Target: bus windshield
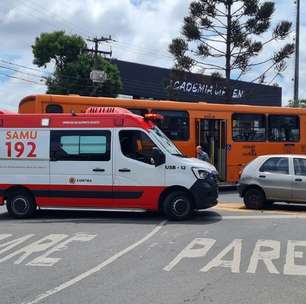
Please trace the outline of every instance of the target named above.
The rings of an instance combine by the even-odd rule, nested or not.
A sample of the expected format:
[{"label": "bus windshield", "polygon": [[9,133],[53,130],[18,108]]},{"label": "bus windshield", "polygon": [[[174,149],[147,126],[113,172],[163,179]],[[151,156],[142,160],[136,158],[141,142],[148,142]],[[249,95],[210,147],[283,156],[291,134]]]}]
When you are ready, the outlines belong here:
[{"label": "bus windshield", "polygon": [[185,157],[171,141],[159,128],[155,126],[154,128],[150,129],[150,132],[154,137],[166,150],[166,151],[172,155],[178,156],[181,157]]}]

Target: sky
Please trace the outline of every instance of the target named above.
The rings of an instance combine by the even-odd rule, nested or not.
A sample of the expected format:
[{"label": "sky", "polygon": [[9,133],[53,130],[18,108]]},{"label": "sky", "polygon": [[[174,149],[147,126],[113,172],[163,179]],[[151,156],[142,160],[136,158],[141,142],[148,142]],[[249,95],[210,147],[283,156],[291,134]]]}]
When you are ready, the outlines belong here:
[{"label": "sky", "polygon": [[[49,75],[52,71],[52,65],[43,70],[33,65],[33,58],[31,46],[42,32],[51,32],[57,30],[63,30],[70,34],[78,34],[85,38],[97,36],[111,36],[115,40],[112,44],[113,57],[123,60],[170,68],[174,65],[173,57],[168,53],[168,46],[172,39],[180,35],[184,16],[188,15],[188,8],[191,0],[51,0],[0,0],[0,34],[2,41],[0,48],[0,108],[16,110],[19,102],[24,96],[45,92],[46,88],[41,78]],[[292,58],[288,63],[288,67],[281,78],[276,79],[278,83],[283,89],[283,105],[287,105],[287,100],[292,99],[293,90],[294,62]],[[306,97],[306,86],[302,85],[306,82],[306,46],[303,42],[306,38],[306,22],[302,15],[301,39],[300,82],[300,97]],[[294,0],[276,0],[276,10],[273,22],[285,19],[294,22],[295,18],[295,7]],[[264,58],[275,51],[281,44],[277,42],[268,46],[262,56]],[[253,71],[246,80],[250,80],[259,71]],[[291,34],[287,41],[292,42],[295,34]],[[109,50],[110,45],[104,45],[102,49]],[[302,7],[301,11],[305,10],[305,3],[301,3]]]}]

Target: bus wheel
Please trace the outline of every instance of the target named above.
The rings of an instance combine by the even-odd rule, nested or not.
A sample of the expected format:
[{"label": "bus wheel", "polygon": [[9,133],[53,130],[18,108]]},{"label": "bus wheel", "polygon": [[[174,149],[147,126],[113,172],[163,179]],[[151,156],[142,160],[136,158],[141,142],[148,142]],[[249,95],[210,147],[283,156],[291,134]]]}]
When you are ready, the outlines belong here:
[{"label": "bus wheel", "polygon": [[7,200],[7,204],[6,204],[8,212],[12,217],[19,218],[27,218],[31,217],[34,213],[37,207],[35,201],[34,197],[27,191],[23,189],[17,189],[19,190],[15,190],[8,195]]},{"label": "bus wheel", "polygon": [[193,213],[193,204],[192,200],[185,192],[181,191],[174,191],[167,195],[165,198],[162,206],[162,210],[165,216],[170,220],[185,220],[191,217]]},{"label": "bus wheel", "polygon": [[266,199],[265,201],[265,196],[262,190],[254,188],[247,189],[244,195],[244,201],[246,208],[251,209],[262,209],[265,205]]}]

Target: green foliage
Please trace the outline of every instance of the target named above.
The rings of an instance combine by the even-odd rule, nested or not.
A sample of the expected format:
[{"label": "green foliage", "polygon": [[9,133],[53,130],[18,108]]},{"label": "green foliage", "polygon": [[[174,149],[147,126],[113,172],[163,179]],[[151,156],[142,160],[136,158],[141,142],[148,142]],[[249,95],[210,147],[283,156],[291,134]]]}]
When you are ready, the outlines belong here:
[{"label": "green foliage", "polygon": [[[34,63],[40,67],[45,66],[50,63],[55,63],[55,70],[52,76],[47,79],[47,93],[52,94],[77,94],[85,96],[103,96],[116,97],[122,86],[118,69],[116,65],[111,64],[108,60],[104,59],[100,56],[97,56],[97,63],[95,67],[95,58],[93,54],[84,52],[86,47],[86,43],[82,37],[75,35],[67,35],[62,31],[58,32],[44,33],[37,37],[35,43],[32,47],[34,58]],[[94,67],[96,69],[104,71],[107,75],[107,81],[101,84],[94,84],[90,79],[90,74]]]},{"label": "green foliage", "polygon": [[[281,41],[287,38],[291,31],[292,23],[287,21],[281,21],[270,31],[272,18],[275,11],[275,2],[256,0],[193,0],[190,5],[189,10],[189,14],[184,19],[184,23],[182,29],[182,36],[174,39],[169,46],[169,50],[175,59],[175,69],[188,70],[197,65],[207,70],[221,74],[229,81],[234,71],[238,79],[256,67],[262,66],[263,72],[254,81],[261,82],[264,78],[267,83],[267,74],[273,70],[277,76],[286,69],[286,60],[294,53],[295,45],[289,43],[284,45],[280,45],[279,50],[265,58],[255,61],[254,59],[259,56],[267,45],[276,41]],[[269,31],[272,35],[265,41],[262,35]],[[215,58],[215,61],[211,62],[210,58]],[[273,76],[271,81],[275,81]]]},{"label": "green foliage", "polygon": [[86,44],[82,37],[75,35],[66,35],[64,31],[57,31],[50,33],[43,33],[38,37],[36,38],[35,43],[32,47],[34,58],[34,64],[38,65],[39,67],[46,66],[51,60],[55,61],[57,67],[62,68],[65,64],[75,60],[86,46]]},{"label": "green foliage", "polygon": [[305,99],[302,99],[298,100],[289,100],[288,106],[290,107],[297,108],[306,108],[306,101]]}]

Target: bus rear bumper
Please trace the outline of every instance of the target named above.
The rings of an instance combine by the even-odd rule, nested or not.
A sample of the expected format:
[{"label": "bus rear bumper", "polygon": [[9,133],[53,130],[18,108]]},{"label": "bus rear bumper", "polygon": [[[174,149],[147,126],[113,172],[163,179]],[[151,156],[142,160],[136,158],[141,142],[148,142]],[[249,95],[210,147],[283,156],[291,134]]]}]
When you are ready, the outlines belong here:
[{"label": "bus rear bumper", "polygon": [[200,209],[206,209],[214,206],[217,205],[218,201],[217,202],[218,194],[218,186],[216,182],[212,181],[200,180],[199,178],[193,185],[190,190],[192,194],[194,201],[195,205],[195,209],[199,210]]}]

